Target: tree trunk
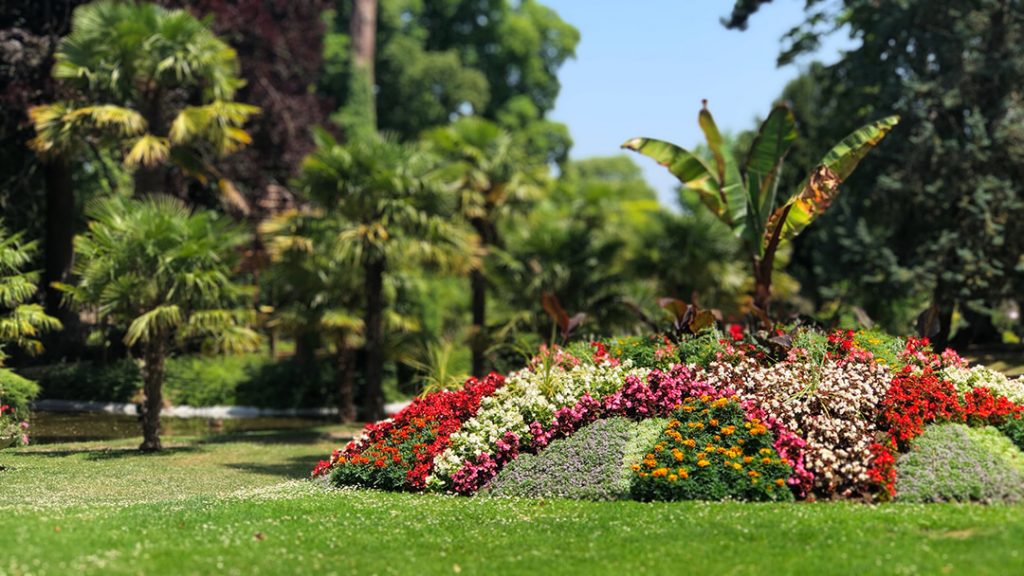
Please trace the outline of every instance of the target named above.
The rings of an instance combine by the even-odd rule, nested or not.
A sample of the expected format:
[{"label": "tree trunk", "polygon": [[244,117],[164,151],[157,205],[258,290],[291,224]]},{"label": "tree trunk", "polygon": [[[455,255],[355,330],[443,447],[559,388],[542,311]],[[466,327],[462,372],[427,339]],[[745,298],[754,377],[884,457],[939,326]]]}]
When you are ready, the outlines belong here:
[{"label": "tree trunk", "polygon": [[384,418],[384,401],[382,389],[383,369],[383,316],[384,312],[383,289],[384,261],[370,257],[364,265],[366,306],[365,319],[366,379],[366,416],[369,421],[376,421]]},{"label": "tree trunk", "polygon": [[348,346],[346,337],[341,336],[336,344],[337,354],[336,379],[338,387],[338,400],[339,420],[343,423],[350,423],[355,421],[357,416],[356,411],[354,389],[354,377],[356,356],[353,348]]},{"label": "tree trunk", "polygon": [[162,449],[160,437],[160,415],[163,403],[162,389],[165,367],[165,345],[161,339],[146,345],[144,353],[144,366],[142,372],[144,383],[144,398],[142,404],[142,415],[143,441],[139,448],[143,451],[158,451]]},{"label": "tree trunk", "polygon": [[375,80],[374,75],[377,9],[377,0],[354,0],[352,13],[350,21],[350,36],[352,44],[352,60],[354,65],[363,69],[367,72],[367,79],[372,86]]},{"label": "tree trunk", "polygon": [[44,274],[44,304],[47,314],[58,318],[64,326],[63,336],[50,339],[53,343],[47,347],[49,352],[64,355],[67,345],[74,339],[67,336],[77,334],[78,315],[71,310],[61,305],[63,294],[51,285],[55,282],[67,282],[69,277],[73,260],[73,244],[76,210],[71,171],[65,158],[59,157],[43,165],[46,190]]},{"label": "tree trunk", "polygon": [[[136,198],[142,198],[161,193],[171,193],[167,189],[167,170],[165,162],[160,162],[153,166],[138,165],[133,175],[134,190]],[[162,113],[160,105],[161,95],[158,91],[146,96],[140,110],[146,122],[148,133],[160,136],[166,136],[166,130],[162,130]]]}]

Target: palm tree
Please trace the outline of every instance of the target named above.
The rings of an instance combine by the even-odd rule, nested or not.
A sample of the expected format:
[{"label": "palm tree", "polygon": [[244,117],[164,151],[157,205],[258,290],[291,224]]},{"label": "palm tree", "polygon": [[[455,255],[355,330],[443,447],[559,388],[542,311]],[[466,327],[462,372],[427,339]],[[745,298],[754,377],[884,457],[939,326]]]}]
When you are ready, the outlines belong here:
[{"label": "palm tree", "polygon": [[192,213],[180,200],[166,196],[153,196],[139,201],[114,197],[95,202],[86,209],[91,220],[88,231],[76,238],[76,260],[73,272],[78,278],[77,286],[61,285],[70,302],[77,307],[91,309],[109,325],[124,329],[124,343],[141,351],[145,399],[142,405],[143,451],[160,450],[160,414],[163,403],[162,388],[166,358],[176,346],[199,343],[209,352],[240,352],[258,347],[261,338],[248,326],[253,319],[253,310],[235,307],[245,301],[248,290],[231,279],[238,256],[237,248],[246,241],[246,236],[212,212]]},{"label": "palm tree", "polygon": [[59,320],[47,315],[40,305],[29,302],[36,292],[39,279],[39,272],[23,270],[31,261],[37,249],[37,242],[25,242],[22,233],[11,234],[0,223],[0,367],[2,367],[7,356],[4,350],[4,345],[12,345],[33,354],[41,353],[42,347],[39,337],[42,333],[62,329]]},{"label": "palm tree", "polygon": [[[502,244],[498,231],[499,220],[518,211],[524,211],[539,193],[544,176],[545,167],[530,158],[509,133],[490,121],[472,117],[464,118],[449,126],[431,131],[428,136],[429,144],[448,162],[445,171],[458,193],[459,211],[476,231],[485,255],[490,248],[500,248]],[[473,331],[471,342],[472,352],[472,374],[481,378],[486,370],[485,353],[488,347],[486,309],[487,278],[482,267],[470,272]]]},{"label": "palm tree", "polygon": [[102,166],[104,149],[122,152],[125,165],[135,171],[136,193],[171,192],[168,166],[173,166],[204,184],[215,181],[226,202],[246,214],[248,205],[229,180],[225,179],[211,161],[247,145],[251,139],[241,126],[259,109],[231,101],[241,82],[236,53],[201,22],[183,10],[168,10],[152,4],[103,0],[76,8],[70,33],[58,46],[53,74],[71,98],[35,107],[28,112],[37,134],[30,144],[46,164],[47,207],[46,262],[47,306],[53,312],[60,295],[49,288],[52,282],[65,282],[71,267],[73,229],[76,207],[70,174],[73,162],[84,154]]},{"label": "palm tree", "polygon": [[371,136],[355,139],[343,146],[323,131],[316,135],[318,148],[304,160],[300,181],[310,198],[337,220],[340,257],[361,267],[365,312],[363,325],[366,359],[365,377],[368,419],[378,419],[383,416],[383,395],[384,329],[386,305],[384,289],[385,277],[391,267],[413,263],[431,263],[453,271],[465,271],[475,264],[476,256],[473,236],[452,220],[453,199],[431,183],[432,160],[417,148],[386,138]]},{"label": "palm tree", "polygon": [[307,367],[313,363],[316,348],[325,340],[333,344],[339,416],[344,423],[356,421],[354,378],[357,347],[361,341],[364,321],[354,313],[361,301],[359,287],[360,275],[346,261],[336,219],[325,217],[322,212],[308,212],[288,211],[261,223],[260,233],[265,238],[272,264],[267,271],[267,281],[273,288],[275,306],[269,327],[273,330],[281,330],[292,335],[296,342],[296,352],[300,365]]}]

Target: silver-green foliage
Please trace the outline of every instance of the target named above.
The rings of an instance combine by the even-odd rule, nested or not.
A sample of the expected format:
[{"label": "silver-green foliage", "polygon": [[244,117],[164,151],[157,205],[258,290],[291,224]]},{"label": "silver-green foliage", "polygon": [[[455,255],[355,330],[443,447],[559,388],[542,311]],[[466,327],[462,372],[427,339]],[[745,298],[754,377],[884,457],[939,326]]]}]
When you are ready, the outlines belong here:
[{"label": "silver-green foliage", "polygon": [[983,502],[1016,502],[1024,499],[1024,454],[1004,435],[993,427],[971,428],[962,424],[949,423],[930,426],[915,441],[912,450],[899,458],[897,466],[897,499],[910,502],[974,501]]},{"label": "silver-green foliage", "polygon": [[642,452],[654,442],[665,424],[665,420],[655,419],[637,422],[622,418],[611,418],[597,421],[581,429],[571,436],[553,442],[538,454],[523,454],[508,464],[482,493],[499,497],[565,498],[591,500],[611,500],[628,499],[631,479],[629,466],[643,458]]}]

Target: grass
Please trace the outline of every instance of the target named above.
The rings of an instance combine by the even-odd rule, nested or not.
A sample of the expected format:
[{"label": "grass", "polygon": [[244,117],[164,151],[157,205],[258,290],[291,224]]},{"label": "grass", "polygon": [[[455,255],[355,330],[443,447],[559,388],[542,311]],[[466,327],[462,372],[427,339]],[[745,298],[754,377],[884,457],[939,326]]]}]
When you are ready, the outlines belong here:
[{"label": "grass", "polygon": [[658,504],[517,500],[330,490],[303,480],[314,461],[340,442],[327,435],[348,432],[333,427],[289,432],[234,434],[211,438],[172,438],[167,454],[142,455],[129,449],[137,442],[74,443],[0,452],[0,518],[0,574],[224,573],[229,574],[331,573],[346,574],[558,573],[859,574],[1024,574],[1024,508],[1011,506],[693,503]]}]

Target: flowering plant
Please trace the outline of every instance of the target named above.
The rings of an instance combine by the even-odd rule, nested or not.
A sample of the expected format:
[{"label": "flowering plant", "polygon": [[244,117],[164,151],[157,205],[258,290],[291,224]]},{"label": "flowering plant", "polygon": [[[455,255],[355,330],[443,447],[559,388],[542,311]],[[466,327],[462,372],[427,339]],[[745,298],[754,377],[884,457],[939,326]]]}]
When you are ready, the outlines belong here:
[{"label": "flowering plant", "polygon": [[39,393],[39,386],[34,382],[24,378],[7,369],[0,368],[0,448],[12,446],[23,446],[29,444],[29,402]]},{"label": "flowering plant", "polygon": [[705,395],[698,398],[688,396],[674,412],[662,435],[640,463],[632,465],[635,476],[632,487],[632,495],[639,500],[792,500],[793,494],[786,486],[786,479],[791,476],[792,470],[774,449],[772,436],[764,422],[757,418],[749,419],[737,396],[714,399]]},{"label": "flowering plant", "polygon": [[[649,370],[634,368],[630,360],[620,361],[598,355],[597,359],[580,360],[560,350],[545,350],[527,368],[511,374],[502,388],[481,401],[479,411],[451,436],[447,449],[436,458],[432,474],[427,479],[427,486],[436,490],[454,489],[460,493],[471,493],[484,484],[501,468],[507,455],[509,460],[521,448],[529,449],[533,437],[532,430],[549,427],[560,410],[572,407],[586,395],[594,399],[604,398],[618,390],[628,376],[643,377]],[[503,447],[515,438],[515,450]],[[455,476],[467,464],[468,469]],[[454,483],[460,478],[458,489]]]},{"label": "flowering plant", "polygon": [[313,476],[330,475],[333,482],[340,485],[357,485],[395,490],[422,489],[436,457],[446,448],[451,434],[476,412],[482,399],[494,393],[502,384],[504,379],[500,375],[492,374],[482,380],[471,379],[458,391],[438,391],[419,398],[391,419],[367,426],[359,438],[353,440],[343,451],[335,451],[329,461],[321,461],[313,471]]}]

